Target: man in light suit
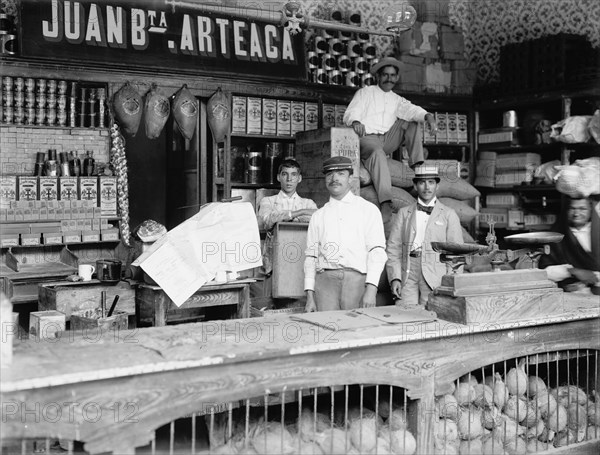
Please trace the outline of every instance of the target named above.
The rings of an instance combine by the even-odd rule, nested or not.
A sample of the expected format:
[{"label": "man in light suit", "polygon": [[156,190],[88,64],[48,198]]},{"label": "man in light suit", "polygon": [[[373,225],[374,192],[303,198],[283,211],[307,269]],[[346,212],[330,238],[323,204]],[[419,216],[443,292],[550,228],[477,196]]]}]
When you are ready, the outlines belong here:
[{"label": "man in light suit", "polygon": [[431,241],[463,243],[461,226],[456,212],[437,200],[436,193],[440,181],[437,166],[429,164],[422,164],[415,167],[414,186],[418,194],[417,203],[400,209],[392,221],[392,227],[387,243],[388,260],[386,266],[387,273],[393,295],[405,305],[425,305],[430,291],[440,285],[442,276],[446,273],[446,265],[439,261],[439,254],[432,250]]}]

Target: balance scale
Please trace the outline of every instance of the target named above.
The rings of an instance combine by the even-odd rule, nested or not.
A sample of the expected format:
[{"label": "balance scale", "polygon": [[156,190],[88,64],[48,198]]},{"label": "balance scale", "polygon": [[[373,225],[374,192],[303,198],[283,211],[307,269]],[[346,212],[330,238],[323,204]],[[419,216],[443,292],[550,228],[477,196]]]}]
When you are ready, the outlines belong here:
[{"label": "balance scale", "polygon": [[[491,224],[490,232],[486,238],[487,246],[476,244],[463,244],[448,242],[432,242],[433,249],[440,254],[440,258],[453,272],[442,277],[441,285],[430,294],[426,309],[436,312],[440,319],[463,324],[502,322],[537,318],[565,312],[563,291],[553,282],[548,279],[546,271],[536,268],[541,255],[550,253],[550,244],[559,242],[563,239],[563,234],[552,232],[541,232],[513,235],[505,237],[505,241],[520,248],[516,249],[498,250],[495,233]],[[489,272],[463,273],[456,273],[459,267],[473,262],[477,254],[489,256],[493,271]],[[530,260],[532,265],[530,269],[502,270],[501,266],[526,255]]]}]

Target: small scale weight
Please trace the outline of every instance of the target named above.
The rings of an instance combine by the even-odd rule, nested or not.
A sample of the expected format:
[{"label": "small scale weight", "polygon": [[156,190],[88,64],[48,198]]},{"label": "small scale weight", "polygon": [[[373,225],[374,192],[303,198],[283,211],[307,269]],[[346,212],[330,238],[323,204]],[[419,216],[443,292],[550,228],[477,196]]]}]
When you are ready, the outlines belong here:
[{"label": "small scale weight", "polygon": [[472,255],[465,255],[449,253],[440,253],[440,261],[444,263],[451,268],[453,274],[456,274],[459,268],[464,265],[472,262]]}]

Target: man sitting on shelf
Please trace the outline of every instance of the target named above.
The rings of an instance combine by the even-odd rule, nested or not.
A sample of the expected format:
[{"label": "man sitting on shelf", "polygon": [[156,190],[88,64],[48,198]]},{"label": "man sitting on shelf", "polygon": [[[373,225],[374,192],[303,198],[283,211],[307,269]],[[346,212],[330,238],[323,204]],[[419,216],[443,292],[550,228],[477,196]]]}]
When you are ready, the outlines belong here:
[{"label": "man sitting on shelf", "polygon": [[567,292],[581,290],[589,286],[597,285],[600,280],[600,258],[594,256],[592,252],[592,229],[591,225],[592,203],[591,199],[567,199],[566,216],[563,212],[551,230],[564,234],[563,240],[556,244],[552,244],[550,255],[540,257],[539,267],[546,270],[550,280],[554,281]]},{"label": "man sitting on shelf", "polygon": [[287,158],[283,160],[278,169],[277,179],[280,183],[281,189],[277,195],[263,198],[259,203],[258,216],[259,228],[267,230],[267,234],[263,250],[263,265],[265,275],[269,275],[272,271],[272,231],[276,223],[284,221],[288,222],[292,221],[297,222],[309,222],[312,215],[317,209],[317,206],[313,200],[300,197],[296,191],[297,187],[302,180],[302,174],[300,165],[296,160]]},{"label": "man sitting on shelf", "polygon": [[404,142],[409,154],[409,165],[412,167],[424,161],[424,153],[422,143],[422,130],[420,122],[426,121],[434,134],[437,128],[435,116],[392,91],[398,81],[401,64],[396,58],[385,57],[371,68],[371,73],[377,76],[378,84],[364,87],[357,91],[344,114],[344,123],[353,128],[360,138],[360,155],[365,167],[370,173],[381,209],[384,224],[388,222],[392,213],[392,188],[391,177],[386,156],[396,151]]}]

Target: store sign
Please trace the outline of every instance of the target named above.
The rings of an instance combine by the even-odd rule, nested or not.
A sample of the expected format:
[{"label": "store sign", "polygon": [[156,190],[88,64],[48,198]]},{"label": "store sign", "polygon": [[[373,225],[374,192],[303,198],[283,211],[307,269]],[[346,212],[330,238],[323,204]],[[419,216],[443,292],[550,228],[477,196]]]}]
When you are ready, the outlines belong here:
[{"label": "store sign", "polygon": [[175,11],[163,1],[153,0],[76,1],[56,0],[21,0],[20,30],[21,56],[29,57],[86,61],[120,65],[161,68],[193,72],[214,70],[240,73],[264,74],[298,78],[304,78],[303,34],[292,36],[281,25],[245,19],[243,7],[234,16],[177,7]]}]

